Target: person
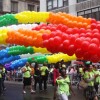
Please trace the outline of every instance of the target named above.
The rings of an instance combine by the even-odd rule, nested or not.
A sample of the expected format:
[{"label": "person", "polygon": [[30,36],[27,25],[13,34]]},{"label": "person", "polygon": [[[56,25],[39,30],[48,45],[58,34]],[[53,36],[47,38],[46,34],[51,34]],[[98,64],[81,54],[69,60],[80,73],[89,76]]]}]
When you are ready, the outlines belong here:
[{"label": "person", "polygon": [[43,66],[40,68],[42,80],[42,83],[44,83],[44,90],[47,90],[47,83],[49,71],[46,63],[44,62]]},{"label": "person", "polygon": [[3,65],[2,66],[2,86],[3,90],[6,90],[5,83],[4,85],[5,77],[7,72]]},{"label": "person", "polygon": [[95,76],[97,76],[95,79],[94,83],[94,87],[96,91],[96,93],[98,93],[98,89],[99,83],[100,73],[96,65],[93,65],[93,69],[94,67],[93,71]]},{"label": "person", "polygon": [[[84,73],[84,77],[83,77],[85,81],[87,84],[87,88],[84,89],[84,92],[86,99],[90,98],[91,99],[95,98],[94,85],[94,81],[96,77],[94,74],[93,70],[93,66],[91,64],[88,69],[89,70]],[[86,91],[87,93],[87,91],[91,92],[91,95],[87,95]],[[89,97],[88,98],[88,96],[89,96]]]},{"label": "person", "polygon": [[60,74],[62,75],[57,78],[55,87],[54,92],[54,98],[52,99],[56,100],[57,96],[57,92],[58,94],[58,96],[59,100],[68,100],[68,95],[69,97],[70,93],[71,90],[74,95],[74,91],[72,89],[69,76],[66,74],[66,71],[65,68],[62,69]]},{"label": "person", "polygon": [[39,85],[39,90],[42,91],[42,86],[41,73],[38,63],[35,63],[34,72],[34,81],[35,79],[34,87],[35,91],[36,90],[37,82]]},{"label": "person", "polygon": [[53,85],[57,84],[56,83],[56,80],[59,76],[60,75],[59,70],[59,63],[58,61],[55,65],[55,67],[53,71]]},{"label": "person", "polygon": [[31,86],[33,86],[34,82],[34,66],[33,68],[32,63],[30,63],[31,73]]},{"label": "person", "polygon": [[2,95],[2,68],[3,68],[1,64],[0,65],[0,95]]},{"label": "person", "polygon": [[25,90],[26,86],[30,86],[31,93],[34,93],[36,91],[33,91],[31,84],[31,69],[29,63],[30,62],[26,62],[26,65],[21,69],[23,73],[23,91],[24,95],[26,92]]}]

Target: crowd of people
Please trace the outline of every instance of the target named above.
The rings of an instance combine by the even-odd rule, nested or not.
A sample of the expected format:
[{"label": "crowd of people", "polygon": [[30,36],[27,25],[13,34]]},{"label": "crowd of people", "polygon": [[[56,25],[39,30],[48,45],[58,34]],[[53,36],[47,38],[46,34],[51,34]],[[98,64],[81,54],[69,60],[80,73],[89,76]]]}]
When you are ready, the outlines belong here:
[{"label": "crowd of people", "polygon": [[[98,92],[98,90],[100,82],[100,75],[99,66],[91,64],[77,64],[73,66],[67,66],[67,65],[62,59],[61,61],[56,63],[57,64],[48,64],[44,62],[42,66],[41,66],[37,63],[36,62],[33,66],[31,63],[27,62],[25,66],[21,68],[17,71],[23,74],[23,93],[26,94],[26,87],[28,86],[30,87],[30,91],[31,93],[35,93],[37,90],[37,83],[38,85],[39,91],[47,91],[48,83],[50,83],[55,87],[54,90],[54,94],[53,99],[56,100],[58,98],[60,100],[69,100],[69,96],[74,95],[75,97],[75,91],[73,91],[73,85],[76,80],[77,82],[77,87],[78,89],[82,88],[84,92],[84,97],[85,95],[86,100],[98,100],[97,96]],[[0,94],[2,94],[2,91],[6,89],[4,85],[4,81],[6,72],[3,66],[1,64],[0,66]],[[92,94],[89,94],[90,93]]]}]

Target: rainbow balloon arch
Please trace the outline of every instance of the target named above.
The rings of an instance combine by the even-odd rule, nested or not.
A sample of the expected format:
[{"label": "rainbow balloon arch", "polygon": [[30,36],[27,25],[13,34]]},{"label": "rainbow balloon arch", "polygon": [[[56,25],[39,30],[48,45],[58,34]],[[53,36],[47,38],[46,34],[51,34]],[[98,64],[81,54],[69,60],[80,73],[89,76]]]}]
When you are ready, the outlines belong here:
[{"label": "rainbow balloon arch", "polygon": [[[4,64],[5,66],[10,68],[11,69],[17,68],[20,66],[24,66],[27,61],[32,62],[45,63],[43,62],[51,63],[55,63],[61,60],[62,59],[65,61],[69,61],[78,59],[91,61],[94,62],[99,62],[100,60],[100,21],[90,18],[84,18],[81,16],[75,16],[68,14],[60,12],[59,13],[47,12],[43,12],[26,11],[16,14],[8,14],[1,16],[0,17],[0,44],[14,44],[19,46],[14,46],[0,51],[0,55],[1,55],[0,59],[0,63]],[[42,54],[41,56],[33,54],[38,52],[45,53],[47,54]],[[27,58],[22,58],[21,54],[27,54],[28,52],[28,56],[25,57]],[[37,25],[39,24],[32,24],[36,22],[41,24]]]}]

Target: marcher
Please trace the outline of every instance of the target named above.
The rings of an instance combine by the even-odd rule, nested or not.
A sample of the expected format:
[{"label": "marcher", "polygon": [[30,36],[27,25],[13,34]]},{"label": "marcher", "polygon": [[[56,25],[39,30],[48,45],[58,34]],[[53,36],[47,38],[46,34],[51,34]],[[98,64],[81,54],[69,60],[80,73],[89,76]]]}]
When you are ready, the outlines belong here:
[{"label": "marcher", "polygon": [[5,84],[4,84],[6,73],[7,73],[6,70],[2,64],[3,69],[2,67],[2,86],[3,90],[6,90]]},{"label": "marcher", "polygon": [[46,63],[45,62],[41,68],[40,68],[42,80],[42,83],[44,83],[44,90],[47,90],[47,83],[49,71]]},{"label": "marcher", "polygon": [[34,93],[36,91],[33,91],[31,84],[31,70],[30,66],[28,62],[26,62],[26,65],[22,68],[23,76],[23,93],[25,94],[26,93],[25,88],[26,90],[26,86],[30,86],[31,93]]},{"label": "marcher", "polygon": [[94,81],[94,87],[96,91],[97,94],[98,92],[99,80],[100,76],[100,72],[95,64],[93,67],[94,76],[95,74],[96,77]]},{"label": "marcher", "polygon": [[2,95],[2,68],[3,68],[1,64],[0,65],[0,95]]},{"label": "marcher", "polygon": [[35,79],[34,88],[36,91],[37,83],[39,84],[39,89],[41,92],[42,88],[42,83],[41,72],[38,64],[36,63],[35,62],[34,73],[34,81]]},{"label": "marcher", "polygon": [[61,71],[61,76],[60,76],[57,78],[54,92],[54,100],[56,100],[57,96],[58,93],[59,100],[68,100],[68,96],[70,95],[70,91],[72,91],[74,93],[71,86],[70,79],[68,75],[66,75],[66,70],[63,68]]}]

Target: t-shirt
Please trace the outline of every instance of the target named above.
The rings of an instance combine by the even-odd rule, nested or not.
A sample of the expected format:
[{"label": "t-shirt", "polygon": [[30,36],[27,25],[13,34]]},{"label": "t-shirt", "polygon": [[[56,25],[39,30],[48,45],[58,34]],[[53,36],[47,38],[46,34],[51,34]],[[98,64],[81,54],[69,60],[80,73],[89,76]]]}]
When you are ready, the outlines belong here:
[{"label": "t-shirt", "polygon": [[100,72],[98,69],[97,71],[93,71],[95,75],[99,75],[98,78],[97,76],[95,82],[98,83],[100,83]]},{"label": "t-shirt", "polygon": [[46,74],[46,70],[48,70],[48,67],[46,66],[42,66],[40,69],[42,77],[43,76],[47,75]]},{"label": "t-shirt", "polygon": [[[94,73],[92,72],[85,72],[84,75],[84,79],[87,79],[94,78]],[[93,80],[89,82],[88,81],[88,86],[94,86],[94,80]]]},{"label": "t-shirt", "polygon": [[26,72],[23,73],[25,74],[23,74],[25,78],[27,78],[31,77],[30,71],[31,73],[31,68],[28,66],[27,68],[25,65],[24,69],[25,67]]},{"label": "t-shirt", "polygon": [[70,88],[69,90],[70,79],[68,75],[66,78],[64,78],[60,76],[62,78],[60,79],[59,80],[59,76],[56,81],[58,85],[58,94],[62,94],[65,93],[66,95],[70,95]]}]

